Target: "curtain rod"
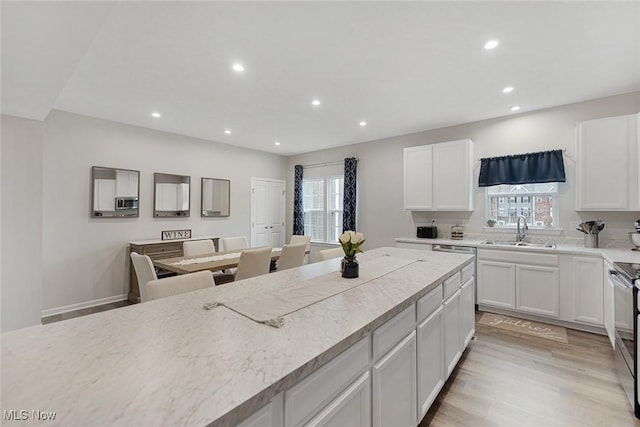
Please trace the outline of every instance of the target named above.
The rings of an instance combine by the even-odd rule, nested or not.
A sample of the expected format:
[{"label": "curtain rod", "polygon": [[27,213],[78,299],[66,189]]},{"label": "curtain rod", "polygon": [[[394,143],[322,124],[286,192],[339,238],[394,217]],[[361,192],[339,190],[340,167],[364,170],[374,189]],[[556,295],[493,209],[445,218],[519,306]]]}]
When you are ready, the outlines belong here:
[{"label": "curtain rod", "polygon": [[[342,165],[344,164],[344,160],[340,160],[342,161],[336,161],[326,162],[311,164],[302,164],[303,168],[310,168],[321,167],[338,165]],[[356,158],[356,162],[360,159]]]}]

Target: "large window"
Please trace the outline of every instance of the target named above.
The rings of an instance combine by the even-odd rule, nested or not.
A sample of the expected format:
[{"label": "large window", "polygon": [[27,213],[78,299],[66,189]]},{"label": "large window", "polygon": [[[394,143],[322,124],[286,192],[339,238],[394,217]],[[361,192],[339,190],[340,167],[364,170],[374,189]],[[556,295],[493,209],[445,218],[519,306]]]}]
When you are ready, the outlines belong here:
[{"label": "large window", "polygon": [[544,183],[541,184],[499,185],[487,187],[486,193],[487,203],[487,220],[495,220],[498,227],[507,227],[516,226],[518,217],[524,216],[529,226],[538,227],[550,226],[557,227],[558,222],[557,211],[557,183]]},{"label": "large window", "polygon": [[303,179],[304,221],[304,234],[310,236],[312,241],[321,242],[329,242],[333,243],[338,242],[338,238],[342,232],[343,212],[343,199],[344,177],[341,175],[316,178]]}]

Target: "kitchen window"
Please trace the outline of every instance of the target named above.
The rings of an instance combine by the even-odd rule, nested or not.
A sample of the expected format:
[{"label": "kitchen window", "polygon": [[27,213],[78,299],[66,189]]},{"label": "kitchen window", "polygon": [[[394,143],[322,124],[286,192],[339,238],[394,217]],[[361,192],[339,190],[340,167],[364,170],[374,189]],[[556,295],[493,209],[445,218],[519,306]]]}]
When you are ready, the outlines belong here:
[{"label": "kitchen window", "polygon": [[529,227],[542,228],[546,226],[558,228],[558,222],[557,193],[558,183],[553,183],[508,185],[498,185],[487,187],[486,192],[486,204],[487,208],[486,219],[496,221],[496,227],[506,227],[510,228],[516,226],[518,217],[524,216]]},{"label": "kitchen window", "polygon": [[343,174],[334,176],[307,178],[303,179],[304,221],[304,234],[310,236],[312,241],[317,242],[337,243],[339,237],[342,232],[343,214],[343,200],[344,178]]}]

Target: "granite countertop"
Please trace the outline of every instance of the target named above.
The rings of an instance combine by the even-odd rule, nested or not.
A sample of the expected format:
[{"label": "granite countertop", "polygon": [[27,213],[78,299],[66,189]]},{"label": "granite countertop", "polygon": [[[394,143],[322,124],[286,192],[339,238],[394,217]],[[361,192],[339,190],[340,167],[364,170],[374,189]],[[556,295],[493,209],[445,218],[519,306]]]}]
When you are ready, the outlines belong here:
[{"label": "granite countertop", "polygon": [[59,425],[208,425],[221,426],[234,425],[258,409],[272,397],[296,383],[432,289],[438,282],[472,259],[470,255],[428,252],[395,248],[378,248],[359,255],[361,273],[383,256],[399,257],[413,262],[361,285],[285,316],[284,327],[276,328],[256,323],[224,306],[206,312],[201,306],[220,297],[241,297],[259,286],[272,286],[282,291],[303,281],[325,277],[329,280],[344,280],[338,274],[339,258],[258,277],[227,285],[184,294],[47,325],[33,327],[2,334],[2,409],[54,411],[57,417],[52,421],[29,420],[28,424]]},{"label": "granite countertop", "polygon": [[575,255],[601,256],[606,260],[610,262],[631,262],[640,263],[640,252],[633,251],[629,248],[587,248],[581,245],[563,244],[557,244],[555,248],[516,246],[507,246],[487,244],[481,243],[485,240],[473,239],[454,240],[450,239],[431,239],[408,236],[396,238],[395,242],[414,243],[429,245],[441,244],[446,245],[469,246],[486,249],[528,252],[555,253]]}]

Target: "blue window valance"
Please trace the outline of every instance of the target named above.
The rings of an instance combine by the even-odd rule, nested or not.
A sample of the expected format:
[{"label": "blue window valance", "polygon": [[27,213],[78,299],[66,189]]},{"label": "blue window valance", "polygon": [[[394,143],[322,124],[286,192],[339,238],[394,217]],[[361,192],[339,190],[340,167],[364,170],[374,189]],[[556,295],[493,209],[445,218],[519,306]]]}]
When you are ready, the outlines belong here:
[{"label": "blue window valance", "polygon": [[479,186],[484,187],[502,184],[520,184],[554,182],[564,182],[566,181],[562,150],[553,150],[549,151],[523,154],[489,158],[482,158],[479,179]]}]

